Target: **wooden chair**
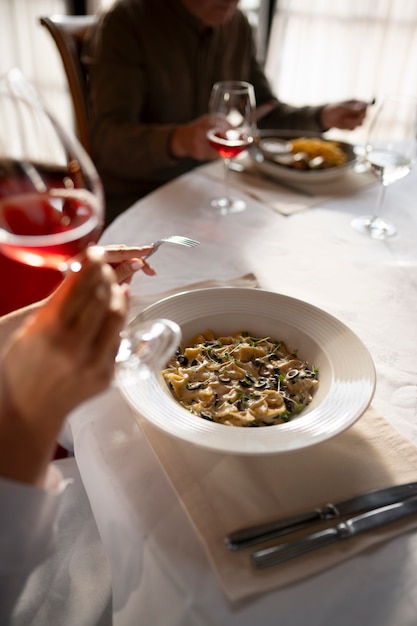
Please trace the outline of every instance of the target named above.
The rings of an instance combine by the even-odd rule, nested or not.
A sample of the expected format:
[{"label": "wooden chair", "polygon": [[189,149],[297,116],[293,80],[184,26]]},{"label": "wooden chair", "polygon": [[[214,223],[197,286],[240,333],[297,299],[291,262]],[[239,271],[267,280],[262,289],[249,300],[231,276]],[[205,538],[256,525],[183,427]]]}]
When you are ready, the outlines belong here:
[{"label": "wooden chair", "polygon": [[54,41],[60,54],[68,83],[75,116],[75,128],[77,136],[86,151],[90,154],[88,122],[88,100],[86,68],[83,59],[83,45],[92,28],[98,20],[97,16],[76,16],[56,15],[48,17],[39,17],[40,24],[48,30]]}]

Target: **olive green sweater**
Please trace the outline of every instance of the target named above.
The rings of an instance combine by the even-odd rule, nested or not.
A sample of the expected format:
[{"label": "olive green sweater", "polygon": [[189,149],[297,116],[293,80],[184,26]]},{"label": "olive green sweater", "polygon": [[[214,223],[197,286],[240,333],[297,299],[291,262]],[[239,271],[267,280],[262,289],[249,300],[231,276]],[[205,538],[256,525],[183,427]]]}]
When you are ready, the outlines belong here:
[{"label": "olive green sweater", "polygon": [[[207,112],[210,93],[214,82],[222,80],[246,80],[254,84],[257,106],[272,99],[274,95],[256,58],[251,27],[243,13],[237,10],[231,20],[221,26],[207,28],[185,9],[180,0],[120,0],[101,18],[89,51],[90,64],[91,128],[92,155],[105,187],[107,204],[108,222],[140,197],[199,164],[191,158],[175,159],[169,152],[170,137],[176,125],[188,122]],[[264,127],[318,130],[317,118],[321,107],[307,107],[297,108],[279,102],[278,107],[263,122]]]}]

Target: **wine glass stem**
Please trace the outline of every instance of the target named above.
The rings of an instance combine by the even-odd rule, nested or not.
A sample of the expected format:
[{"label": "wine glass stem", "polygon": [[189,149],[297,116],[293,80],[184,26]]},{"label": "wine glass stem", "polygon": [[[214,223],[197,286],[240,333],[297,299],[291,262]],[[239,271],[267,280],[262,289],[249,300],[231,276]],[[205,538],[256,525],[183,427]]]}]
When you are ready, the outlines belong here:
[{"label": "wine glass stem", "polygon": [[384,202],[386,186],[382,183],[381,183],[378,194],[376,206],[373,218],[372,220],[373,222],[380,217],[380,213]]},{"label": "wine glass stem", "polygon": [[225,158],[223,159],[224,167],[224,188],[225,198],[229,204],[230,201],[229,188],[229,175],[230,169],[229,165],[230,161],[230,158]]}]

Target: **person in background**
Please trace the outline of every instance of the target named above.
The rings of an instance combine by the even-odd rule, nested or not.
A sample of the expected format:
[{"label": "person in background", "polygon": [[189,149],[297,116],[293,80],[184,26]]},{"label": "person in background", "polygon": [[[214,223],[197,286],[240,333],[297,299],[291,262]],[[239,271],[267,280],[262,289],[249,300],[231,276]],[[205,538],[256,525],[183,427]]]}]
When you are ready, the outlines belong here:
[{"label": "person in background", "polygon": [[[65,495],[66,484],[55,465],[51,464],[57,438],[68,413],[84,401],[106,389],[113,377],[114,363],[120,340],[119,334],[125,322],[128,298],[126,284],[139,268],[149,275],[155,275],[154,271],[141,257],[149,253],[152,247],[134,248],[111,246],[106,249],[94,248],[89,249],[79,273],[70,273],[48,299],[0,318],[0,402],[0,624],[8,625],[15,604],[31,572],[46,559],[53,549],[59,508]],[[74,521],[80,512],[74,511]]]},{"label": "person in background", "polygon": [[223,80],[246,80],[254,85],[257,105],[264,115],[258,125],[267,128],[285,128],[316,131],[324,131],[334,127],[352,130],[363,122],[366,112],[366,103],[354,100],[320,106],[295,107],[279,101],[274,94],[256,57],[251,28],[246,17],[238,8],[238,0],[117,0],[111,9],[102,16],[88,47],[92,155],[105,187],[108,223],[135,201],[165,183],[206,161],[219,157],[208,144],[206,134],[209,127],[208,104],[213,83]]}]

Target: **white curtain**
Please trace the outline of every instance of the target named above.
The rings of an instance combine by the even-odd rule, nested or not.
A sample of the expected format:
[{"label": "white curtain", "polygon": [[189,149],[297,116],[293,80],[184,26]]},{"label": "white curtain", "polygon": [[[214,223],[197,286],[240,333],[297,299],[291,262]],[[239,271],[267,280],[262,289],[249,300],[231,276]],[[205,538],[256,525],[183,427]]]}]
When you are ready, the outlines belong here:
[{"label": "white curtain", "polygon": [[280,99],[293,104],[315,104],[352,98],[371,100],[387,93],[399,93],[417,95],[417,0],[277,0],[277,8],[274,16],[265,68],[267,75]]},{"label": "white curtain", "polygon": [[72,108],[65,76],[61,61],[51,37],[44,27],[39,24],[39,17],[55,14],[66,14],[66,0],[0,0],[0,76],[13,67],[18,67],[33,84],[45,102],[60,120],[67,125],[73,123]]}]

